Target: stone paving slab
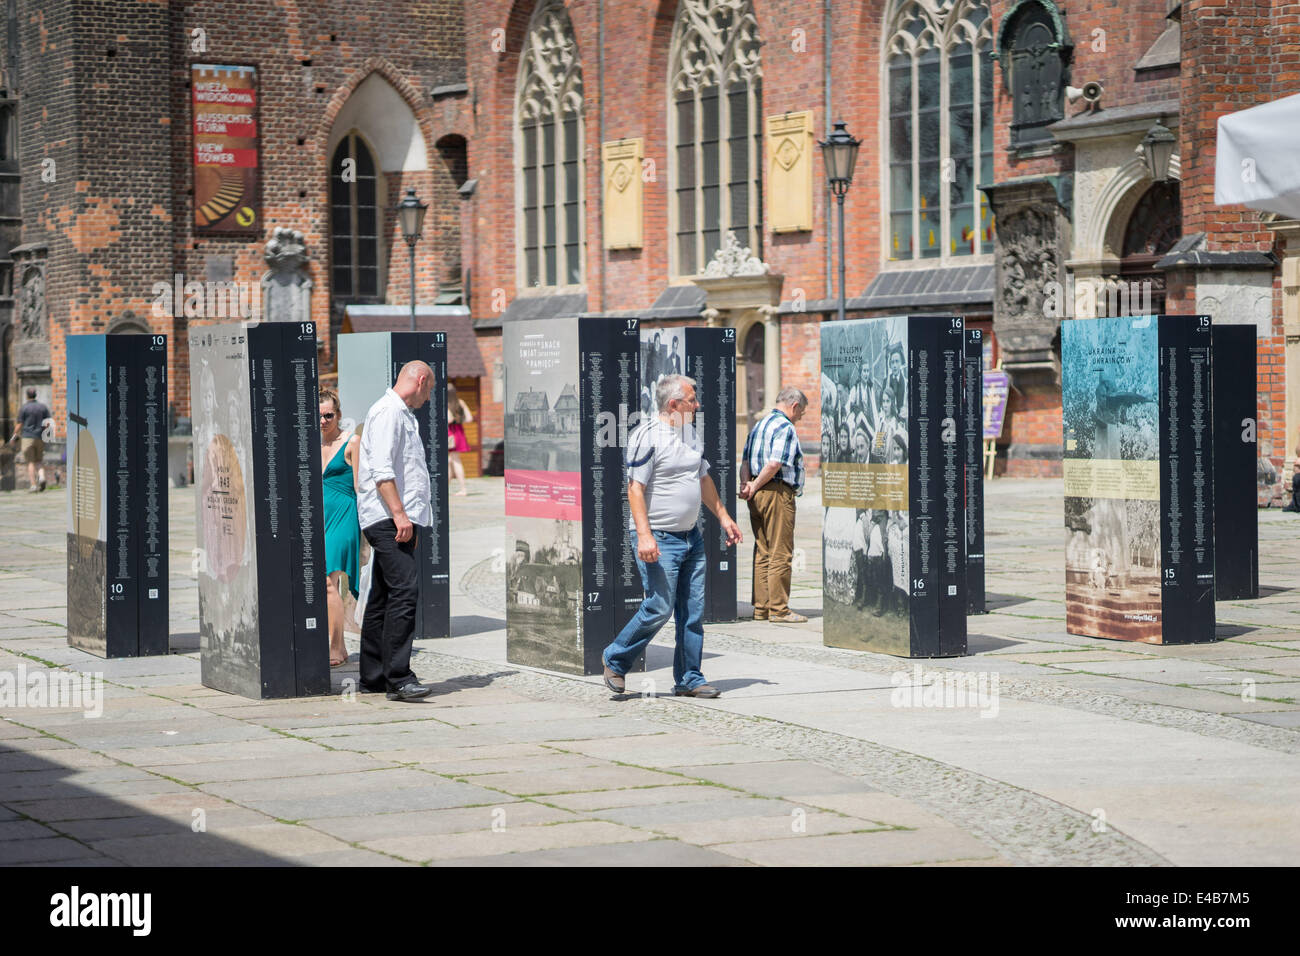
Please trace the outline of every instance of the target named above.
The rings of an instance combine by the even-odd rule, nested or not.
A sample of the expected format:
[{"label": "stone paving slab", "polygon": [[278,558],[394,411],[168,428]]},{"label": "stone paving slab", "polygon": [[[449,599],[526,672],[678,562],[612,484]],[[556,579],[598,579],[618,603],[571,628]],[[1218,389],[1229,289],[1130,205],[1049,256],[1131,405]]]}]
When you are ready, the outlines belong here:
[{"label": "stone paving slab", "polygon": [[[166,765],[166,773],[171,778],[191,785],[208,783],[278,778],[314,779],[318,776],[343,774],[356,770],[370,771],[390,768],[394,766],[361,754],[326,752],[269,760],[261,757],[192,764]],[[145,763],[140,765],[149,769],[152,765]]]},{"label": "stone paving slab", "polygon": [[681,777],[636,767],[604,766],[599,765],[559,771],[523,771],[495,774],[490,777],[474,778],[479,784],[517,795],[535,795],[569,793],[587,791],[635,788],[671,784],[679,781]]},{"label": "stone paving slab", "polygon": [[743,793],[733,793],[728,796],[705,800],[668,803],[655,805],[610,808],[586,811],[592,816],[613,822],[652,829],[670,835],[670,828],[679,825],[727,820],[750,821],[758,817],[775,817],[788,823],[799,806],[779,800],[751,796]]},{"label": "stone paving slab", "polygon": [[883,792],[860,792],[858,793],[802,794],[791,795],[787,798],[788,802],[796,805],[831,810],[881,826],[913,828],[931,828],[952,825],[939,815],[918,807],[913,803]]},{"label": "stone paving slab", "polygon": [[485,830],[505,826],[526,826],[576,821],[584,818],[574,813],[532,801],[519,800],[501,793],[495,803],[477,806],[455,807],[443,809],[372,814],[363,816],[314,819],[309,824],[314,828],[333,835],[348,842],[365,844],[377,840],[399,840],[412,837]]},{"label": "stone paving slab", "polygon": [[805,792],[811,789],[827,793],[841,792],[850,793],[867,789],[860,780],[805,761],[787,760],[756,763],[701,766],[680,769],[707,781],[770,796],[786,796],[794,792]]},{"label": "stone paving slab", "polygon": [[429,866],[577,867],[581,866],[616,867],[741,866],[746,862],[712,851],[671,840],[654,840],[642,843],[588,846],[453,859],[444,861],[433,861]]},{"label": "stone paving slab", "polygon": [[955,828],[914,830],[890,830],[822,836],[808,836],[802,839],[775,839],[757,842],[738,842],[711,846],[713,850],[767,866],[879,866],[962,860],[997,860],[997,855],[980,841]]},{"label": "stone paving slab", "polygon": [[1236,715],[1241,719],[1273,726],[1300,729],[1300,710],[1278,712],[1250,714],[1242,714]]},{"label": "stone paving slab", "polygon": [[421,861],[444,860],[603,844],[624,844],[654,839],[651,833],[602,821],[580,821],[572,823],[511,827],[426,836],[413,836],[388,840],[368,841],[367,847],[407,859]]},{"label": "stone paving slab", "polygon": [[750,818],[735,818],[658,824],[649,828],[670,837],[698,845],[733,844],[743,842],[795,839],[856,832],[871,829],[862,821],[835,813],[808,811],[797,807],[794,812],[778,816],[766,815]]},{"label": "stone paving slab", "polygon": [[58,831],[83,842],[90,843],[125,838],[193,832],[195,823],[201,819],[207,833],[221,834],[228,829],[261,825],[273,822],[273,818],[258,812],[230,805],[204,808],[204,815],[200,818],[193,814],[199,807],[180,813],[127,816],[98,819],[61,821],[51,825]]},{"label": "stone paving slab", "polygon": [[5,866],[24,863],[53,862],[79,866],[86,860],[100,855],[97,851],[69,838],[56,836],[34,839],[22,839],[0,842],[0,865]]},{"label": "stone paving slab", "polygon": [[580,812],[619,808],[629,808],[683,803],[722,798],[734,798],[738,794],[731,789],[700,784],[692,780],[683,780],[678,785],[647,787],[627,790],[601,791],[546,795],[546,803]]}]

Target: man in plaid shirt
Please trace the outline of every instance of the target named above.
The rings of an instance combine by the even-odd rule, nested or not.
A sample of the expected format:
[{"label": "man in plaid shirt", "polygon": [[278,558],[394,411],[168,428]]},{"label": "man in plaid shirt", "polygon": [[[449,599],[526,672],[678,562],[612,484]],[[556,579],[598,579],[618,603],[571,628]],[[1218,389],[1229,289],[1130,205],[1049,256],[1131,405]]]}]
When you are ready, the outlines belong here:
[{"label": "man in plaid shirt", "polygon": [[783,623],[807,622],[807,618],[790,610],[788,603],[791,579],[796,504],[794,499],[802,493],[805,478],[802,452],[795,427],[806,412],[807,398],[799,389],[787,386],[778,395],[774,409],[751,430],[742,455],[739,496],[748,502],[755,543],[752,601],[755,619]]}]

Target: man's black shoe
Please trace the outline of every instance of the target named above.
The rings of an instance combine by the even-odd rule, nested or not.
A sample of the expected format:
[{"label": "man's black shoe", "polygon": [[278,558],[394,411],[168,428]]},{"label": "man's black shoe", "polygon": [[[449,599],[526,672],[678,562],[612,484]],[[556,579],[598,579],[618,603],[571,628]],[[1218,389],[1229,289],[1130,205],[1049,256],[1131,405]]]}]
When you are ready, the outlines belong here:
[{"label": "man's black shoe", "polygon": [[411,702],[423,699],[431,694],[433,688],[427,685],[422,685],[415,680],[403,685],[395,691],[387,691],[387,699]]}]

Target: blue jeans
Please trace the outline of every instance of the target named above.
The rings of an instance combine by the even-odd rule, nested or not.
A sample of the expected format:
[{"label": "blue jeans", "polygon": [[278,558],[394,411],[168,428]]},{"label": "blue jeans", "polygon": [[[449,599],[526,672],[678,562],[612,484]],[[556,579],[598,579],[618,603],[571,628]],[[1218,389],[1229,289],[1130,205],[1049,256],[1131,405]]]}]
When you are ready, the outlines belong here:
[{"label": "blue jeans", "polygon": [[[698,527],[686,532],[653,531],[660,553],[660,560],[650,565],[636,557],[646,596],[635,615],[606,649],[603,656],[606,666],[621,676],[626,675],[642,652],[675,611],[676,646],[673,665],[675,690],[690,690],[706,682],[701,670],[703,643],[702,615],[704,610],[705,552],[702,534]],[[630,531],[632,547],[636,553],[637,533]]]}]

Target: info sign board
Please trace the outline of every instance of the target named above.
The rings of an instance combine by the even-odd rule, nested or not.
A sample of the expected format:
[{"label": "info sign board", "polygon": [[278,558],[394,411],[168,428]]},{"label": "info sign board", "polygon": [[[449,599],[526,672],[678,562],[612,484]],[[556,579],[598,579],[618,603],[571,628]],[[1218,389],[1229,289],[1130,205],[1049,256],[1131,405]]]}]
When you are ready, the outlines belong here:
[{"label": "info sign board", "polygon": [[196,235],[219,234],[261,235],[257,68],[250,65],[191,64],[191,75],[195,229]]}]

